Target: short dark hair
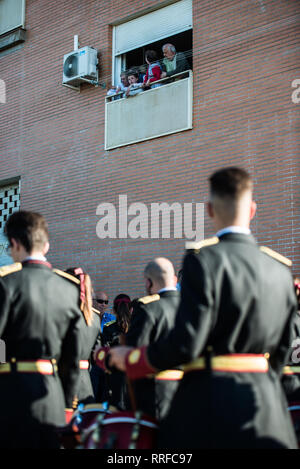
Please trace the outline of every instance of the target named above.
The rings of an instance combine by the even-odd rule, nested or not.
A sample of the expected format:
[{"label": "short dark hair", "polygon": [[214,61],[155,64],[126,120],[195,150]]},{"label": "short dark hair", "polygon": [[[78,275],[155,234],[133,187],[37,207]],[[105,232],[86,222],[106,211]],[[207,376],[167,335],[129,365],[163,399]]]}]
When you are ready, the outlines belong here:
[{"label": "short dark hair", "polygon": [[31,252],[34,250],[42,250],[49,238],[48,231],[48,226],[44,217],[38,213],[27,211],[20,211],[12,214],[7,221],[4,230],[6,236],[10,243],[12,238],[21,243],[27,252]]},{"label": "short dark hair", "polygon": [[224,197],[228,197],[234,200],[238,200],[243,193],[248,190],[251,190],[253,186],[252,180],[250,176],[247,171],[241,168],[233,167],[230,167],[219,170],[211,175],[209,179],[210,183],[211,196]]},{"label": "short dark hair", "polygon": [[127,76],[129,79],[129,76],[134,76],[137,80],[139,77],[139,72],[136,70],[130,70],[127,72]]},{"label": "short dark hair", "polygon": [[155,62],[157,59],[157,55],[156,51],[152,50],[147,50],[145,53],[145,58],[151,63]]}]

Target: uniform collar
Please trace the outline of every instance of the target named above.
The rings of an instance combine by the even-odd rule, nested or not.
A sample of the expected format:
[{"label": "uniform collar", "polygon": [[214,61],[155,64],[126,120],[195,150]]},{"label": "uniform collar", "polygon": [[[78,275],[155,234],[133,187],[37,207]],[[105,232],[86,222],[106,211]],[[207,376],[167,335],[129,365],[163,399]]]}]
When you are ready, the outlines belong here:
[{"label": "uniform collar", "polygon": [[219,241],[222,242],[230,241],[233,242],[240,242],[250,244],[256,244],[256,241],[252,234],[236,233],[228,232],[219,237]]},{"label": "uniform collar", "polygon": [[32,255],[25,258],[23,262],[25,262],[29,260],[38,260],[42,261],[47,262],[46,256],[45,258],[42,254],[35,254],[37,255]]},{"label": "uniform collar", "polygon": [[228,226],[218,231],[215,236],[219,238],[224,235],[227,234],[232,233],[239,234],[250,235],[251,233],[250,229],[248,228],[237,226]]},{"label": "uniform collar", "polygon": [[175,288],[176,289],[162,289],[164,290],[160,292],[159,295],[161,298],[178,297],[180,296],[180,292]]},{"label": "uniform collar", "polygon": [[41,259],[32,258],[30,257],[31,258],[27,258],[22,262],[22,266],[25,267],[30,265],[45,266],[49,268],[50,269],[52,269],[52,265],[48,262]]},{"label": "uniform collar", "polygon": [[176,287],[166,287],[161,289],[156,293],[160,294],[164,292],[171,291],[177,291]]}]

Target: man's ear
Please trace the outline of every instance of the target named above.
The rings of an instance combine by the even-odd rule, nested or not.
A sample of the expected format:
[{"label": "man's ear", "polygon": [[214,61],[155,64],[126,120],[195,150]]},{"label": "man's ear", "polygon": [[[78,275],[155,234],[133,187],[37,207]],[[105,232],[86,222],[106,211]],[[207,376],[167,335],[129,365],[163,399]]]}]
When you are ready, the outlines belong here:
[{"label": "man's ear", "polygon": [[46,255],[49,250],[50,246],[49,242],[46,242],[42,252],[44,256]]},{"label": "man's ear", "polygon": [[174,284],[175,288],[178,282],[178,278],[175,274],[174,277]]},{"label": "man's ear", "polygon": [[250,219],[251,221],[254,217],[256,213],[257,207],[257,205],[255,201],[253,201],[251,202],[250,211]]},{"label": "man's ear", "polygon": [[151,289],[153,285],[152,280],[147,277],[146,280],[145,284],[147,293],[150,294],[151,294]]},{"label": "man's ear", "polygon": [[19,240],[18,242],[15,238],[11,238],[10,243],[13,248],[15,248],[19,249],[20,247],[20,245]]},{"label": "man's ear", "polygon": [[212,201],[208,201],[206,205],[207,212],[210,218],[213,218],[214,216],[214,211],[213,206],[211,202]]}]

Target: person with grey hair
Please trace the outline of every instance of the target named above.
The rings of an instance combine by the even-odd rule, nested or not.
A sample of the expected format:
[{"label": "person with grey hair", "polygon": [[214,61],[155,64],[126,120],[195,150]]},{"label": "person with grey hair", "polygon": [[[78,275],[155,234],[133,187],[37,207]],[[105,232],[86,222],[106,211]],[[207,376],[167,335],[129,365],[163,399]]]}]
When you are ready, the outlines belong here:
[{"label": "person with grey hair", "polygon": [[168,43],[163,45],[162,50],[164,57],[162,61],[162,69],[161,78],[170,77],[174,75],[185,71],[190,69],[190,66],[183,52],[177,52],[175,46]]}]

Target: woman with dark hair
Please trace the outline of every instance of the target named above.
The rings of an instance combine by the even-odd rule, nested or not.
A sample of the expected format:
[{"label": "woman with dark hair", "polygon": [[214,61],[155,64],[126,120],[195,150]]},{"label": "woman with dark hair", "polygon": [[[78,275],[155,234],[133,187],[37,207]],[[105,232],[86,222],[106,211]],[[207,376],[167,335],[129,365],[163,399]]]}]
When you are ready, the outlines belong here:
[{"label": "woman with dark hair", "polygon": [[[130,297],[125,294],[120,294],[115,297],[113,304],[113,312],[116,316],[116,320],[109,322],[104,325],[102,336],[102,346],[110,346],[125,345],[125,341],[124,337],[129,328],[132,310]],[[106,375],[106,399],[111,405],[115,406],[121,410],[125,410],[127,401],[126,394],[126,382],[124,373],[116,370],[111,373]]]},{"label": "woman with dark hair", "polygon": [[[80,343],[81,347],[81,359],[79,364],[80,368],[80,379],[78,389],[78,404],[80,403],[87,404],[95,402],[95,399],[89,372],[91,352],[100,340],[99,332],[100,332],[100,314],[96,309],[92,307],[92,286],[90,276],[84,272],[80,267],[76,268],[67,268],[66,273],[70,275],[72,280],[77,284],[80,290],[80,308],[82,312],[82,320],[80,325],[81,333],[81,339]],[[73,406],[76,407],[76,401]]]},{"label": "woman with dark hair", "polygon": [[103,329],[102,338],[102,346],[111,346],[118,345],[123,343],[123,335],[127,333],[129,327],[131,315],[132,308],[131,307],[131,301],[129,296],[125,294],[120,294],[116,296],[113,302],[113,313],[116,317],[116,320],[111,321],[105,324]]},{"label": "woman with dark hair", "polygon": [[[148,65],[147,71],[143,82],[143,88],[147,88],[148,87],[154,82],[160,79],[161,77],[161,71],[162,73],[161,67],[157,59],[157,55],[155,51],[153,50],[147,50],[145,53],[145,60]],[[153,88],[161,86],[161,84],[156,84],[151,86],[151,88]]]}]

